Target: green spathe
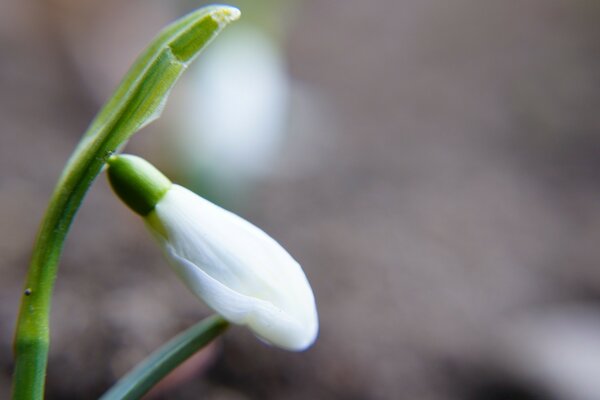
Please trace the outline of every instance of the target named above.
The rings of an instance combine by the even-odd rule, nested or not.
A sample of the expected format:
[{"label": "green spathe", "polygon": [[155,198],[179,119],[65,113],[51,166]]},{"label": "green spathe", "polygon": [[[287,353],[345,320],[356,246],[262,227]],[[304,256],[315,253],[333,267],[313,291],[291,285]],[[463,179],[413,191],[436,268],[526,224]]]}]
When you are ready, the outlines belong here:
[{"label": "green spathe", "polygon": [[107,171],[108,178],[114,191],[125,204],[138,214],[142,216],[148,215],[155,207],[160,200],[170,188],[172,184],[170,180],[151,164],[145,160],[139,157],[131,155],[112,155],[107,162],[109,167]]},{"label": "green spathe", "polygon": [[140,55],[110,99],[95,118],[69,160],[53,193],[38,233],[24,287],[16,330],[14,347],[15,355],[12,399],[43,400],[50,335],[49,328],[50,311],[53,289],[63,245],[72,222],[90,186],[105,165],[105,156],[123,146],[132,135],[158,117],[175,82],[194,58],[226,25],[239,17],[239,10],[226,6],[208,6],[195,11],[181,18],[162,30]]}]

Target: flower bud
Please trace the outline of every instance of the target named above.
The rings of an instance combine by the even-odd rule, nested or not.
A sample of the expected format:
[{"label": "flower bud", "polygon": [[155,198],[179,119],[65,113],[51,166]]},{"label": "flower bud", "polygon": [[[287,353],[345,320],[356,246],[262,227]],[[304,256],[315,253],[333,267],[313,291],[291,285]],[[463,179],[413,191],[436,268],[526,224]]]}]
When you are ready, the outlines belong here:
[{"label": "flower bud", "polygon": [[[163,249],[173,269],[189,289],[209,306],[230,322],[247,326],[261,339],[276,346],[295,351],[304,350],[314,342],[318,332],[318,318],[313,292],[300,265],[276,241],[251,223],[180,186],[170,183],[162,174],[150,173],[146,162],[141,163],[139,158],[130,156],[119,156],[109,164],[109,177],[116,192],[134,211],[143,216],[147,225]],[[116,162],[120,157],[129,157],[125,162]],[[158,176],[158,182],[148,182]],[[134,187],[128,189],[129,181]],[[144,170],[135,172],[138,167]],[[117,164],[115,171],[110,170]]]}]

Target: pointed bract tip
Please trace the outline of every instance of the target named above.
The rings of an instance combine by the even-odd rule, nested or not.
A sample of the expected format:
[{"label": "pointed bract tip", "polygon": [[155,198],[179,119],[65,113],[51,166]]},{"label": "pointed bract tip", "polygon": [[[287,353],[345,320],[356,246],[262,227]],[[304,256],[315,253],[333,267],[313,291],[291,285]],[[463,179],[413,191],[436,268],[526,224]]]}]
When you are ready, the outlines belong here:
[{"label": "pointed bract tip", "polygon": [[221,25],[232,22],[240,18],[242,12],[238,8],[230,6],[221,6],[211,14],[213,20]]}]

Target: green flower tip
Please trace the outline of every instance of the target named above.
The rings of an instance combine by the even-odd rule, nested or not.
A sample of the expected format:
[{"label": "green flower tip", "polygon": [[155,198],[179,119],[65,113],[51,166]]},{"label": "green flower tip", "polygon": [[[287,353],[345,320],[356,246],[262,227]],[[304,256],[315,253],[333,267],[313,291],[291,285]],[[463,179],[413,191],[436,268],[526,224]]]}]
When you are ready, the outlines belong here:
[{"label": "green flower tip", "polygon": [[172,184],[170,180],[151,164],[145,160],[139,157],[131,155],[113,155],[107,160],[108,166],[107,175],[112,188],[121,200],[130,208],[138,214],[142,216],[148,215],[169,189]]}]

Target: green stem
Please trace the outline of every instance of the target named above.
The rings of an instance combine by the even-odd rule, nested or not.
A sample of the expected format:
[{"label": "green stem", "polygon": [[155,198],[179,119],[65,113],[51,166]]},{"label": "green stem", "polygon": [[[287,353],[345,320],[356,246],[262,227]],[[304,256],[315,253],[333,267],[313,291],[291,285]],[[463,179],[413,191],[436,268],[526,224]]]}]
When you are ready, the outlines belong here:
[{"label": "green stem", "polygon": [[225,331],[230,324],[219,316],[215,315],[203,320],[172,339],[145,359],[119,381],[107,392],[99,400],[131,400],[138,399],[146,393],[156,384],[170,372],[208,343]]},{"label": "green stem", "polygon": [[239,10],[224,6],[212,6],[199,9],[178,20],[164,29],[150,44],[133,65],[111,98],[95,118],[72,155],[58,182],[41,225],[34,248],[22,298],[15,336],[15,367],[13,381],[13,399],[42,399],[43,395],[49,343],[49,316],[52,294],[58,263],[66,236],[75,215],[90,185],[101,171],[108,156],[119,149],[133,134],[159,116],[171,89],[186,67],[209,42],[229,23],[239,17]]}]

